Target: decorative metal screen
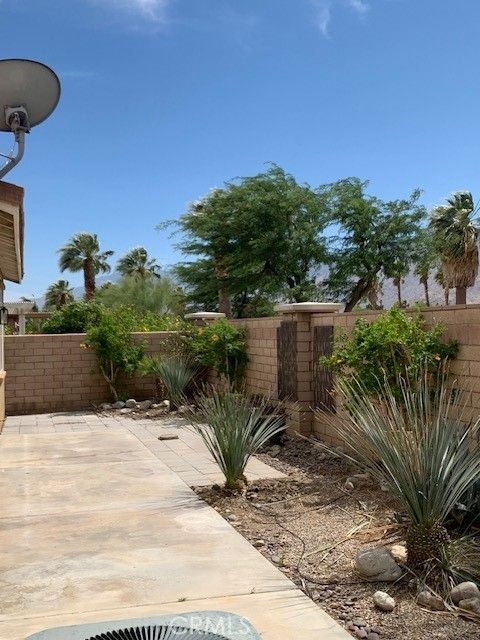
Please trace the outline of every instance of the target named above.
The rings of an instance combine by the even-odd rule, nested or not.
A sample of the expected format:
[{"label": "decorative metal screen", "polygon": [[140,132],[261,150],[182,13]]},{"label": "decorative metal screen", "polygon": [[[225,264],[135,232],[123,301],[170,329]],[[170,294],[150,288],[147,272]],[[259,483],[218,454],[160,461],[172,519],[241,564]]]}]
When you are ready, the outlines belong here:
[{"label": "decorative metal screen", "polygon": [[335,402],[331,392],[334,385],[333,375],[331,371],[319,363],[320,357],[331,355],[333,347],[333,326],[319,326],[314,328],[313,357],[314,383],[314,401],[315,407],[328,411],[335,412]]},{"label": "decorative metal screen", "polygon": [[277,329],[277,360],[278,382],[278,398],[297,401],[297,322],[293,321],[283,321]]}]

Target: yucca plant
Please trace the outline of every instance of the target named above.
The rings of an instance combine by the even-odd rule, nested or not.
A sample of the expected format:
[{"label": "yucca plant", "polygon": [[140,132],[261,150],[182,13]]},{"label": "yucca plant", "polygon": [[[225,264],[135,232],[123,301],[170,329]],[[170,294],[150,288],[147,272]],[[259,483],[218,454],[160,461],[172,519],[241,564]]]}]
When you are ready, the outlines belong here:
[{"label": "yucca plant", "polygon": [[223,391],[213,390],[197,398],[197,412],[189,416],[194,431],[199,434],[210,453],[219,466],[225,477],[225,489],[230,490],[240,489],[246,484],[245,469],[250,458],[271,438],[285,429],[285,417],[280,413],[268,415],[269,399],[265,398],[254,406],[248,396],[231,390]]},{"label": "yucca plant", "polygon": [[385,378],[376,397],[368,394],[361,379],[339,380],[337,388],[347,411],[345,420],[334,422],[338,435],[346,444],[345,457],[369,473],[376,480],[389,486],[401,504],[409,519],[407,537],[408,564],[414,569],[424,569],[427,573],[436,568],[443,568],[449,556],[450,540],[445,524],[448,515],[480,475],[480,453],[478,446],[480,419],[470,420],[467,415],[461,395],[447,383],[446,376],[435,377],[435,383],[432,389],[432,377],[424,370],[415,381],[407,375],[398,375],[395,387]]},{"label": "yucca plant", "polygon": [[143,375],[153,375],[157,381],[157,396],[159,392],[158,382],[164,385],[168,398],[170,401],[172,408],[177,408],[186,402],[186,390],[188,386],[192,381],[197,371],[197,367],[190,359],[183,357],[160,357],[146,356],[141,363],[141,371]]}]

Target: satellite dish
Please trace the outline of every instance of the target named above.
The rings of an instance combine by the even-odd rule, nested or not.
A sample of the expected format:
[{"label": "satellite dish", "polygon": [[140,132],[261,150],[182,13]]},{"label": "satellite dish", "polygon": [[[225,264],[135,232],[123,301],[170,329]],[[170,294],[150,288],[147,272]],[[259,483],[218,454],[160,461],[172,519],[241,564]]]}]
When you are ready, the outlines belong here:
[{"label": "satellite dish", "polygon": [[48,118],[54,110],[59,102],[61,89],[58,77],[49,67],[36,61],[21,59],[0,60],[0,131],[14,133],[17,146],[17,156],[5,156],[6,162],[0,170],[0,179],[22,159],[24,153],[25,133]]}]

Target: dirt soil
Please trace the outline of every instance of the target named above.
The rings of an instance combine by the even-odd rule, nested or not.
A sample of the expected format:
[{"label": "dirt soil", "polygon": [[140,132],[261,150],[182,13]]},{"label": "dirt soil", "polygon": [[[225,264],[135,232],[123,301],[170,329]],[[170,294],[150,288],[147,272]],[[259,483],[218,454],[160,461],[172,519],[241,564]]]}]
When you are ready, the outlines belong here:
[{"label": "dirt soil", "polygon": [[[221,514],[268,559],[277,566],[311,598],[357,638],[388,640],[479,640],[480,626],[449,612],[434,613],[423,609],[414,603],[416,589],[409,576],[397,583],[367,583],[360,580],[353,570],[352,561],[359,550],[382,545],[390,546],[403,540],[404,530],[395,503],[388,493],[368,482],[350,492],[344,488],[346,479],[354,473],[339,459],[329,456],[310,443],[293,436],[286,439],[282,448],[260,454],[262,460],[288,475],[286,479],[258,481],[249,485],[246,494],[226,495],[220,487],[201,487],[196,492]],[[376,590],[386,591],[395,598],[396,606],[392,613],[384,613],[375,608],[371,598]]]}]

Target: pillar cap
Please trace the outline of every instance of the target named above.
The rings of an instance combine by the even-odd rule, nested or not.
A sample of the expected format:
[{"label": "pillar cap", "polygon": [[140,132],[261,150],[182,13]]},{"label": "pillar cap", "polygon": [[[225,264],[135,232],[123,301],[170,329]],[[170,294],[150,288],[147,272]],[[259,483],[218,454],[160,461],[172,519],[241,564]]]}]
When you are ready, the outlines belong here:
[{"label": "pillar cap", "polygon": [[332,313],[337,312],[341,309],[343,305],[339,303],[330,303],[308,302],[303,302],[299,303],[292,303],[276,305],[274,310],[278,313]]},{"label": "pillar cap", "polygon": [[225,318],[227,314],[218,312],[195,312],[193,313],[189,313],[184,316],[185,319],[203,319],[207,320],[210,319],[214,319]]}]

